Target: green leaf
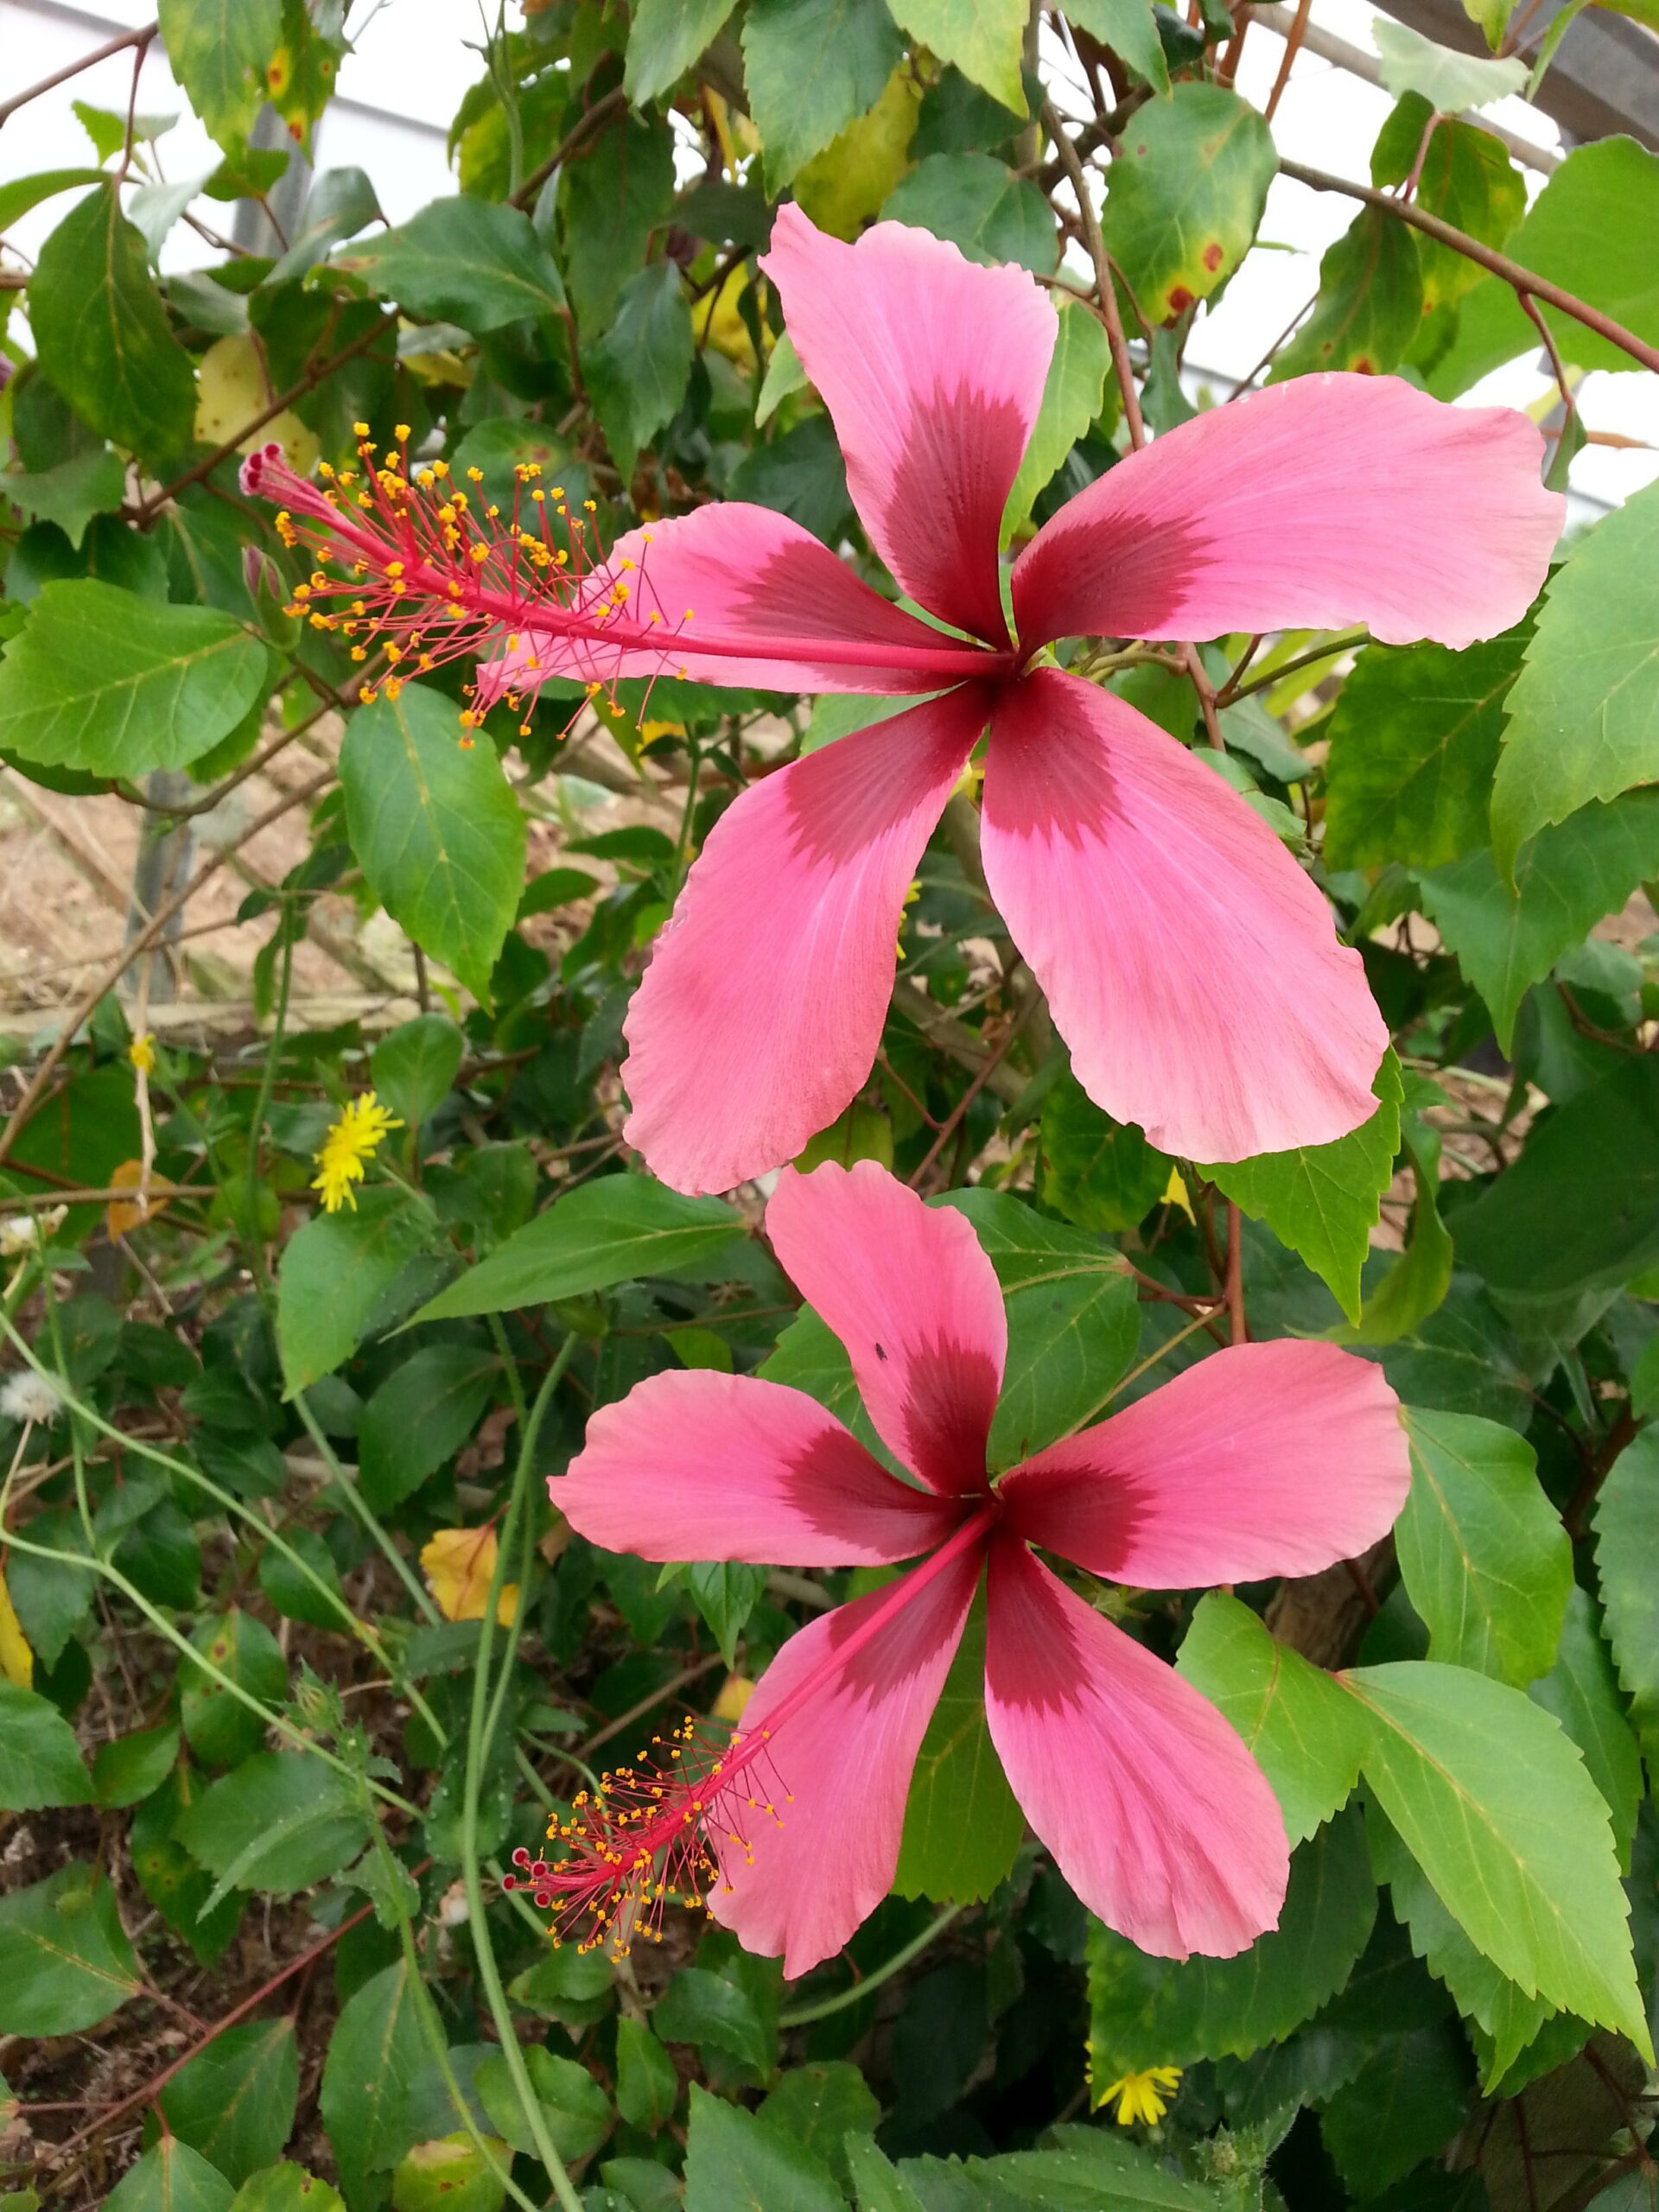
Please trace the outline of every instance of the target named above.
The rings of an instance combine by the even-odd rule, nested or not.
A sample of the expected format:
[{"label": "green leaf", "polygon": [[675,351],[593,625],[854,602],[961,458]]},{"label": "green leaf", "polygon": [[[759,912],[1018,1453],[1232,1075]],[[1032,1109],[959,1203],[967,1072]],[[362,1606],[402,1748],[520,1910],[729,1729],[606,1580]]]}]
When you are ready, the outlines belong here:
[{"label": "green leaf", "polygon": [[[105,2201],[105,2212],[227,2212],[236,2195],[231,2183],[194,2151],[171,2136],[163,2135],[135,2163]],[[307,2212],[328,2212],[324,2204],[307,2208]]]},{"label": "green leaf", "polygon": [[1452,1916],[1483,1955],[1525,1993],[1627,2035],[1645,2055],[1651,2049],[1630,1955],[1627,1912],[1607,1811],[1575,1747],[1552,1719],[1518,1692],[1461,1669],[1422,1661],[1355,1669],[1342,1679],[1370,1724],[1363,1764],[1368,1785]]},{"label": "green leaf", "polygon": [[[575,2164],[594,2154],[611,2133],[615,2118],[605,2093],[584,2066],[533,2045],[523,2054],[531,2084],[555,2148],[566,2164]],[[474,2078],[479,2096],[493,2127],[515,2151],[530,2155],[535,2149],[535,2139],[504,2056],[495,2055],[482,2062]]]},{"label": "green leaf", "polygon": [[753,2114],[709,2094],[695,2082],[691,2086],[685,2171],[684,2212],[845,2212],[845,2200],[826,2164],[782,2129],[766,2126]]},{"label": "green leaf", "polygon": [[675,1275],[706,1267],[733,1249],[746,1234],[741,1215],[718,1198],[687,1198],[643,1175],[606,1176],[558,1200],[419,1312],[415,1319],[425,1321],[507,1311],[583,1295],[645,1275]]},{"label": "green leaf", "polygon": [[1620,1285],[1659,1258],[1659,1065],[1643,1054],[1625,1060],[1603,1080],[1554,1109],[1531,1133],[1520,1157],[1476,1199],[1457,1210],[1452,1225],[1459,1261],[1503,1293],[1537,1297]]},{"label": "green leaf", "polygon": [[349,1627],[353,1611],[344,1594],[336,1562],[323,1537],[315,1531],[290,1524],[285,1532],[286,1544],[312,1570],[315,1582],[272,1541],[264,1545],[258,1566],[259,1588],[280,1614],[310,1625],[337,1630]]},{"label": "green leaf", "polygon": [[454,322],[473,334],[486,333],[511,321],[555,314],[566,305],[558,269],[524,213],[508,205],[459,194],[433,201],[404,224],[355,247],[337,264],[361,276],[372,291],[429,321]]},{"label": "green leaf", "polygon": [[[281,1705],[288,1688],[288,1664],[271,1631],[257,1618],[233,1607],[222,1617],[202,1619],[192,1634],[191,1643],[223,1676],[269,1708]],[[181,1720],[187,1740],[200,1758],[212,1764],[230,1765],[257,1750],[264,1739],[266,1722],[203,1669],[186,1660],[180,1669]]]},{"label": "green leaf", "polygon": [[337,2191],[298,2164],[285,2160],[251,2177],[236,2193],[230,2212],[345,2212],[344,2202]]},{"label": "green leaf", "polygon": [[43,473],[10,473],[0,475],[0,495],[27,513],[55,523],[76,549],[79,548],[88,523],[96,513],[119,506],[124,489],[126,474],[119,458],[109,448],[101,446],[88,448]]},{"label": "green leaf", "polygon": [[1183,81],[1167,98],[1140,107],[1123,133],[1119,157],[1112,165],[1102,226],[1107,248],[1147,321],[1157,324],[1209,296],[1240,263],[1254,239],[1277,162],[1271,135],[1258,112],[1236,95],[1219,86]]},{"label": "green leaf", "polygon": [[330,2038],[319,2093],[320,2111],[348,2197],[355,2201],[364,2194],[368,2176],[388,2170],[404,2154],[421,2131],[409,2112],[410,2090],[428,2056],[428,2045],[420,2018],[420,1993],[407,1962],[401,1958],[369,1979],[346,2002]]},{"label": "green leaf", "polygon": [[796,172],[831,142],[851,120],[875,105],[903,53],[903,42],[883,0],[752,0],[741,34],[750,113],[761,138],[767,192],[774,199]]},{"label": "green leaf", "polygon": [[1630,1719],[1650,1764],[1659,1762],[1659,1580],[1653,1572],[1655,1539],[1659,1537],[1659,1433],[1650,1424],[1619,1454],[1600,1491],[1594,1511],[1597,1569],[1607,1636],[1620,1682],[1630,1703]]},{"label": "green leaf", "polygon": [[[1414,200],[1419,207],[1494,249],[1503,247],[1526,211],[1526,185],[1503,142],[1486,130],[1444,113],[1436,124],[1421,159]],[[1371,156],[1372,182],[1381,188],[1402,184],[1418,163],[1430,114],[1430,102],[1413,92],[1402,99],[1377,137]],[[1425,313],[1461,298],[1484,280],[1480,264],[1419,231],[1416,238]],[[1380,16],[1377,21],[1390,35],[1406,30]]]},{"label": "green leaf", "polygon": [[149,460],[166,461],[192,442],[196,388],[189,359],[174,335],[150,270],[143,234],[124,216],[112,181],[79,201],[42,245],[29,287],[29,317],[41,372],[92,431]]},{"label": "green leaf", "polygon": [[106,181],[102,169],[87,168],[64,168],[8,180],[0,185],[0,231],[10,231],[21,218],[46,200],[76,186],[102,184]]},{"label": "green leaf", "polygon": [[901,1844],[892,1886],[899,1896],[967,1904],[988,1898],[1010,1872],[1025,1833],[1025,1819],[991,1740],[985,1710],[985,1607],[976,1599],[917,1757],[906,1802]]},{"label": "green leaf", "polygon": [[358,1437],[359,1481],[364,1499],[378,1514],[391,1511],[458,1450],[472,1432],[489,1401],[499,1363],[493,1353],[468,1344],[442,1344],[425,1346],[385,1379],[365,1406]]},{"label": "green leaf", "polygon": [[237,154],[268,94],[266,73],[282,35],[281,0],[157,0],[161,35],[171,69],[209,133],[229,154]]},{"label": "green leaf", "polygon": [[[728,1669],[734,1665],[737,1643],[766,1586],[766,1571],[763,1567],[741,1562],[712,1561],[688,1564],[681,1572]],[[725,1353],[729,1373],[730,1350],[715,1338],[715,1346]],[[677,1335],[675,1348],[683,1355],[683,1346]]]},{"label": "green leaf", "polygon": [[1023,43],[1027,18],[1025,0],[890,0],[891,13],[900,28],[942,61],[953,66],[1022,120],[1027,111],[1021,75]]},{"label": "green leaf", "polygon": [[1324,2108],[1320,2123],[1325,2145],[1349,2187],[1361,2198],[1375,2197],[1449,2142],[1466,2118],[1468,2104],[1467,2063],[1461,2038],[1450,2023],[1439,2023],[1382,2038],[1355,2075],[1338,2090]]},{"label": "green leaf", "polygon": [[1478,851],[1420,878],[1421,903],[1467,978],[1486,1002],[1502,1051],[1510,1051],[1516,1014],[1528,988],[1548,975],[1558,957],[1580,944],[1597,920],[1622,908],[1634,890],[1659,870],[1659,792],[1636,790],[1607,804],[1593,803],[1526,841],[1515,858],[1513,887],[1504,880],[1491,851]]},{"label": "green leaf", "polygon": [[1497,1423],[1455,1414],[1408,1411],[1406,1423],[1411,1451],[1413,1487],[1395,1531],[1401,1571],[1414,1605],[1429,1630],[1431,1658],[1481,1671],[1521,1688],[1547,1673],[1554,1661],[1573,1577],[1572,1545],[1555,1510],[1538,1482],[1533,1450],[1524,1439]]},{"label": "green leaf", "polygon": [[850,2180],[846,2148],[849,2138],[868,2134],[880,2123],[881,2107],[856,2066],[845,2061],[821,2061],[790,2069],[765,2099],[757,2113],[763,2125],[777,2127],[828,2164],[843,2186]]},{"label": "green leaf", "polygon": [[1321,257],[1319,290],[1313,315],[1275,360],[1268,382],[1277,383],[1311,372],[1331,371],[1381,374],[1394,369],[1419,335],[1423,312],[1423,289],[1415,232],[1381,208],[1366,207]]},{"label": "green leaf", "polygon": [[[1659,344],[1659,264],[1648,247],[1659,226],[1659,158],[1627,137],[1613,136],[1569,151],[1504,245],[1510,257],[1620,322],[1650,344]],[[1436,397],[1454,398],[1496,367],[1538,346],[1538,332],[1509,285],[1489,275],[1462,299],[1453,341],[1427,378]],[[1567,363],[1589,370],[1630,371],[1637,366],[1630,355],[1578,321],[1541,302],[1541,312]]]},{"label": "green leaf", "polygon": [[616,2101],[620,2114],[629,2126],[653,2135],[670,2120],[677,2103],[680,2086],[677,2072],[667,2050],[644,2022],[626,2017],[618,2019],[616,2031]]},{"label": "green leaf", "polygon": [[292,2020],[278,2018],[247,2023],[229,2029],[187,2063],[160,2093],[158,2103],[171,2131],[236,2185],[276,2160],[293,2127],[298,2088],[298,2055]]},{"label": "green leaf", "polygon": [[350,718],[339,760],[351,841],[372,893],[427,953],[449,968],[474,996],[488,1004],[491,974],[514,918],[524,878],[526,836],[523,816],[493,746],[483,741],[464,749],[454,708],[441,693],[412,683],[394,700],[385,690]]},{"label": "green leaf", "polygon": [[86,1803],[93,1794],[73,1732],[55,1707],[42,1697],[0,1676],[0,1808],[10,1812]]},{"label": "green leaf", "polygon": [[652,234],[670,222],[674,193],[673,142],[665,122],[649,123],[628,114],[563,164],[559,188],[565,271],[580,329],[584,336],[602,331],[612,317],[624,283],[645,261]]},{"label": "green leaf", "polygon": [[93,1867],[71,1863],[31,1887],[0,1898],[0,2035],[48,2037],[78,2033],[98,2024],[138,1992],[141,1984],[132,1948],[122,1927],[112,1885]]},{"label": "green leaf", "polygon": [[153,769],[178,769],[198,759],[236,728],[257,703],[267,681],[267,649],[232,618],[209,607],[167,605],[89,578],[47,582],[29,609],[29,620],[0,662],[0,748],[47,766],[65,766],[101,776],[142,777]]},{"label": "green leaf", "polygon": [[[1452,118],[1462,110],[1492,104],[1522,90],[1527,82],[1528,65],[1518,58],[1501,60],[1472,56],[1432,41],[1406,24],[1379,16],[1372,27],[1373,41],[1382,60],[1379,73],[1384,86],[1396,96],[1416,95],[1429,108]],[[1380,180],[1393,182],[1402,181],[1402,177]]]},{"label": "green leaf", "polygon": [[1284,2037],[1344,1988],[1370,1936],[1377,1905],[1363,1825],[1356,1811],[1340,1815],[1297,1850],[1291,1861],[1288,1891],[1278,1925],[1236,1957],[1221,1960],[1195,1956],[1181,1963],[1151,1957],[1095,1920],[1089,1927],[1090,2069],[1096,2085],[1147,2067],[1249,2054]]},{"label": "green leaf", "polygon": [[1521,664],[1528,634],[1523,628],[1459,652],[1429,644],[1402,648],[1370,645],[1342,686],[1329,726],[1324,858],[1335,869],[1401,862],[1432,869],[1486,844],[1491,781],[1499,755],[1506,696]]},{"label": "green leaf", "polygon": [[1659,609],[1649,583],[1659,560],[1659,482],[1635,493],[1577,543],[1549,585],[1522,671],[1509,697],[1509,717],[1492,799],[1493,843],[1499,868],[1509,873],[1523,842],[1548,823],[1561,823],[1592,799],[1611,800],[1638,784],[1659,780]]},{"label": "green leaf", "polygon": [[315,1757],[296,1751],[266,1751],[248,1759],[219,1781],[175,1824],[177,1836],[200,1865],[217,1878],[218,1886],[205,1911],[234,1887],[289,1897],[340,1870],[365,1847],[371,1826],[357,1792],[346,1779]]},{"label": "green leaf", "polygon": [[165,1723],[156,1728],[115,1738],[99,1746],[92,1758],[93,1794],[101,1808],[117,1809],[130,1807],[147,1798],[163,1783],[177,1761],[181,1732],[176,1724]]},{"label": "green leaf", "polygon": [[1004,512],[1001,534],[1004,544],[1029,520],[1035,499],[1059,469],[1076,442],[1103,414],[1111,358],[1104,328],[1092,311],[1078,301],[1065,301],[1059,308],[1058,335],[1037,419]]},{"label": "green leaf", "polygon": [[422,1014],[391,1031],[374,1048],[370,1061],[374,1087],[386,1106],[411,1131],[416,1131],[449,1093],[461,1064],[465,1042],[458,1025],[443,1014]]},{"label": "green leaf", "polygon": [[1201,1599],[1180,1649],[1176,1670],[1218,1708],[1257,1759],[1278,1797],[1292,1845],[1305,1841],[1344,1803],[1357,1783],[1367,1732],[1362,1719],[1330,1677],[1272,1637],[1260,1618],[1235,1597],[1214,1592]]},{"label": "green leaf", "polygon": [[1369,1122],[1348,1135],[1320,1147],[1306,1147],[1205,1169],[1205,1174],[1252,1219],[1262,1221],[1327,1283],[1351,1321],[1357,1322],[1362,1309],[1361,1275],[1370,1249],[1370,1233],[1380,1219],[1380,1198],[1390,1182],[1400,1141],[1400,1106],[1403,1095],[1397,1058],[1389,1049],[1373,1083],[1380,1108]]},{"label": "green leaf", "polygon": [[897,2171],[929,2205],[957,2210],[955,2202],[935,2190],[963,2183],[975,2190],[974,2212],[982,2206],[1008,2212],[1029,2206],[1035,2212],[1224,2212],[1224,2203],[1213,2189],[1173,2174],[1154,2152],[1124,2140],[1116,2130],[1061,2125],[1049,2131],[1051,2147],[947,2164],[932,2157],[903,2161]]},{"label": "green leaf", "polygon": [[594,406],[615,462],[625,481],[631,480],[639,452],[671,420],[683,398],[694,357],[693,326],[677,263],[665,257],[632,275],[621,290],[614,319],[598,342],[582,348],[582,367]]},{"label": "green leaf", "polygon": [[777,2031],[754,1992],[743,1979],[728,1977],[708,1967],[692,1966],[676,1974],[652,2014],[653,2030],[665,2042],[687,2043],[729,2054],[764,2078],[776,2063]]},{"label": "green leaf", "polygon": [[1043,1200],[1083,1230],[1116,1233],[1135,1229],[1167,1188],[1174,1163],[1149,1145],[1138,1125],[1118,1123],[1096,1107],[1068,1070],[1049,1088],[1042,1104]]},{"label": "green leaf", "polygon": [[1156,17],[1148,0],[1067,0],[1066,18],[1113,49],[1154,91],[1166,94],[1170,88],[1168,64],[1158,31]]},{"label": "green leaf", "polygon": [[1018,177],[1004,163],[982,152],[931,154],[901,178],[881,207],[881,218],[924,228],[957,245],[970,261],[990,266],[1010,262],[1041,275],[1051,274],[1058,264],[1058,245],[1052,213],[1039,190],[1030,180]]},{"label": "green leaf", "polygon": [[633,11],[627,42],[625,86],[630,104],[640,107],[670,92],[718,35],[734,4],[734,0],[640,0]]},{"label": "green leaf", "polygon": [[[1577,1585],[1570,1592],[1560,1648],[1552,1670],[1530,1685],[1529,1694],[1555,1718],[1582,1753],[1587,1770],[1609,1808],[1622,1872],[1628,1871],[1643,1790],[1642,1762],[1592,1598]],[[1617,1584],[1624,1605],[1644,1577],[1648,1554],[1632,1554],[1616,1548],[1627,1531],[1618,1525],[1629,1499],[1623,1499],[1610,1515],[1609,1526],[1617,1532],[1604,1565],[1598,1541],[1598,1568],[1604,1584]],[[1637,1540],[1650,1533],[1640,1528],[1641,1511],[1638,1505]],[[1655,1626],[1659,1629],[1659,1608],[1655,1608]]]},{"label": "green leaf", "polygon": [[[509,2148],[501,2139],[486,2136],[480,2142],[462,2130],[444,2138],[416,2144],[399,2163],[392,2177],[391,2195],[393,2212],[498,2212],[505,2198],[505,2183],[499,2177]],[[493,2166],[485,2153],[493,2155]]]},{"label": "green leaf", "polygon": [[295,1235],[283,1251],[277,1296],[277,1341],[289,1397],[333,1371],[348,1359],[405,1267],[429,1235],[428,1217],[402,1190],[381,1187],[363,1190],[355,1210],[317,1214]]}]

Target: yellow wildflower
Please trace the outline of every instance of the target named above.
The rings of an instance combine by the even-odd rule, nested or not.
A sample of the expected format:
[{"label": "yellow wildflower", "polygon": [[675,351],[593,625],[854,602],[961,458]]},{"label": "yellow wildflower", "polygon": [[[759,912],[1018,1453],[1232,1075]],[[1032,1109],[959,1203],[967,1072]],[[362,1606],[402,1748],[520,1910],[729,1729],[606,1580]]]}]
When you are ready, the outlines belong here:
[{"label": "yellow wildflower", "polygon": [[322,1147],[313,1156],[320,1170],[311,1186],[321,1192],[324,1209],[332,1214],[346,1205],[356,1210],[355,1185],[364,1179],[365,1164],[390,1132],[404,1125],[382,1108],[373,1090],[368,1090],[349,1102],[328,1131]]},{"label": "yellow wildflower", "polygon": [[1117,2123],[1126,2126],[1143,2119],[1151,2126],[1161,2121],[1181,2079],[1182,2069],[1165,2064],[1127,2074],[1109,2084],[1094,2099],[1096,2108],[1117,2100]]},{"label": "yellow wildflower", "polygon": [[153,1033],[146,1031],[133,1039],[128,1049],[127,1058],[135,1070],[147,1077],[154,1072],[156,1062],[156,1039]]}]

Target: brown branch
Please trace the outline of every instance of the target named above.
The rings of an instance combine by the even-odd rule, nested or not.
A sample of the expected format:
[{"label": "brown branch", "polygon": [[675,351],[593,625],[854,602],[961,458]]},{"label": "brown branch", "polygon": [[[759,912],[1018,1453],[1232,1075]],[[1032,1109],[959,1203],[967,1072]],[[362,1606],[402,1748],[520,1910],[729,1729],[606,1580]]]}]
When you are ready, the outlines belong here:
[{"label": "brown branch", "polygon": [[1294,62],[1302,47],[1311,11],[1311,0],[1298,0],[1295,16],[1285,39],[1284,51],[1264,111],[1264,119],[1271,124],[1283,94],[1287,86]]},{"label": "brown branch", "polygon": [[153,21],[147,26],[125,32],[0,104],[0,126],[22,107],[110,57],[130,48],[137,48],[142,53],[157,35],[160,23]]},{"label": "brown branch", "polygon": [[1130,365],[1109,259],[1079,156],[1065,130],[1060,115],[1051,101],[1045,101],[1041,118],[1077,201],[1084,242],[1095,270],[1098,301],[1095,309],[1106,332],[1132,447],[1137,450],[1146,443],[1145,426]]},{"label": "brown branch", "polygon": [[625,109],[627,104],[626,91],[619,85],[588,109],[555,149],[514,194],[512,204],[525,209],[532,203],[547,179],[569,158],[608,124],[613,116]]},{"label": "brown branch", "polygon": [[1381,209],[1482,266],[1512,287],[1524,300],[1529,295],[1553,307],[1592,331],[1650,370],[1659,373],[1659,349],[1649,345],[1624,326],[1570,293],[1433,215],[1386,192],[1281,157],[1279,171],[1315,190],[1338,194]]},{"label": "brown branch", "polygon": [[1230,1320],[1230,1342],[1236,1346],[1249,1341],[1243,1279],[1243,1237],[1241,1212],[1237,1205],[1229,1199],[1227,1205],[1227,1240],[1225,1280],[1225,1293]]},{"label": "brown branch", "polygon": [[1613,1465],[1633,1439],[1641,1425],[1627,1403],[1586,1466],[1585,1471],[1562,1513],[1562,1522],[1570,1537],[1576,1542],[1585,1534],[1590,1510]]}]

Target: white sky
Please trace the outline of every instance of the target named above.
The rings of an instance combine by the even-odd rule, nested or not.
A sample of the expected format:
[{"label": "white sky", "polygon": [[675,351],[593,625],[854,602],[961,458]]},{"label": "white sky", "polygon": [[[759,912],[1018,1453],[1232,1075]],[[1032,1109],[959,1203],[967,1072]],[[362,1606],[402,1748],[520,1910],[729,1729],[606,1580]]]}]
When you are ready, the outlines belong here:
[{"label": "white sky", "polygon": [[[340,71],[340,99],[325,116],[317,151],[321,166],[359,165],[367,171],[392,222],[454,188],[442,138],[462,91],[482,73],[467,42],[480,37],[478,0],[358,0],[351,16],[357,44]],[[1355,204],[1279,177],[1273,185],[1261,235],[1297,251],[1255,255],[1215,315],[1201,320],[1188,352],[1205,369],[1240,376],[1255,364],[1316,289],[1319,255],[1351,221]],[[1386,92],[1304,50],[1274,118],[1274,136],[1283,152],[1310,165],[1365,180],[1370,149],[1392,103]],[[89,0],[60,16],[0,0],[0,91],[17,90],[72,61],[115,32],[153,19],[153,0]],[[70,110],[73,99],[124,111],[131,88],[132,57],[121,54],[20,111],[0,130],[0,181],[77,161],[82,133]],[[157,43],[148,51],[140,78],[140,110],[180,114],[159,150],[167,175],[178,181],[211,170],[219,156],[175,85]],[[1579,395],[1587,427],[1659,442],[1659,384],[1635,371],[1589,377]],[[1659,452],[1587,447],[1573,462],[1573,488],[1595,500],[1616,503],[1659,474]],[[1552,386],[1537,355],[1513,362],[1477,387],[1470,400],[1528,406]],[[1263,104],[1284,50],[1281,41],[1258,23],[1247,39],[1237,85],[1248,99]],[[1369,54],[1376,11],[1366,0],[1313,0],[1313,22]],[[1543,149],[1558,148],[1559,134],[1548,118],[1511,98],[1490,111],[1492,118]],[[9,234],[21,251],[32,254],[67,205],[58,200],[24,217]],[[168,241],[167,266],[194,266],[214,257],[195,234],[181,225]],[[208,220],[224,228],[231,211],[206,203]],[[1523,170],[1532,194],[1544,179]]]}]

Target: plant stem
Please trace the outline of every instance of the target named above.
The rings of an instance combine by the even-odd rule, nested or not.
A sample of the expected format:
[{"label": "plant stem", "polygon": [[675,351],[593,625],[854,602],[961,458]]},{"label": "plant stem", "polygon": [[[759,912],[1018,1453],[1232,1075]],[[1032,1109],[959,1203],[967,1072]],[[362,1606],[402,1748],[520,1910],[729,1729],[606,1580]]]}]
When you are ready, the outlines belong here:
[{"label": "plant stem", "polygon": [[940,1912],[934,1920],[895,1954],[850,1987],[825,1998],[782,2012],[779,2025],[786,2029],[805,2025],[831,2016],[857,2004],[910,1964],[958,1918],[965,1908],[955,1904]]}]

